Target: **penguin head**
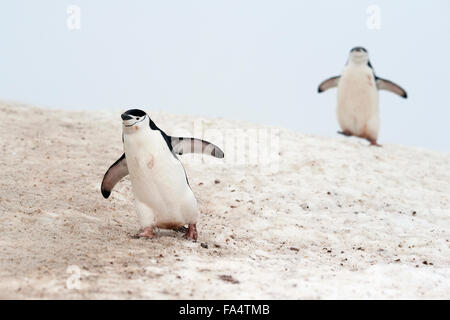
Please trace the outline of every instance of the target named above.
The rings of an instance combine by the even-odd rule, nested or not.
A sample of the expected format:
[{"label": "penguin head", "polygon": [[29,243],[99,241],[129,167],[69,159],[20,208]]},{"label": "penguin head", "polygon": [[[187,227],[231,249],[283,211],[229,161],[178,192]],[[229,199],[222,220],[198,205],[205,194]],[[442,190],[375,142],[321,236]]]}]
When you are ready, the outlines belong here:
[{"label": "penguin head", "polygon": [[365,48],[361,47],[355,47],[351,49],[349,56],[349,62],[356,64],[363,64],[365,65],[369,63],[369,57],[368,52]]},{"label": "penguin head", "polygon": [[149,119],[148,115],[144,111],[137,109],[130,109],[123,113],[121,116],[124,129],[138,129],[140,125],[141,126],[148,126],[149,124]]}]

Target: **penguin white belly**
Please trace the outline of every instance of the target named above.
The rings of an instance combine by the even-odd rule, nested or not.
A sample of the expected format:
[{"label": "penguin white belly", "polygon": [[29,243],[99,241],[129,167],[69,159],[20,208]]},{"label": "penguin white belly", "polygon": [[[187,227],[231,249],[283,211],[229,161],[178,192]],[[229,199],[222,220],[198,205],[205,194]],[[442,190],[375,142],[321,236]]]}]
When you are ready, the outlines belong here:
[{"label": "penguin white belly", "polygon": [[173,228],[188,224],[196,224],[198,213],[197,202],[193,193],[187,182],[184,170],[179,160],[175,158],[168,148],[159,131],[146,129],[134,133],[124,135],[124,147],[130,178],[136,201],[136,209],[139,221],[143,228],[153,226],[164,228]]},{"label": "penguin white belly", "polygon": [[344,70],[339,80],[337,96],[338,103],[337,112],[338,121],[341,128],[344,132],[348,132],[353,135],[365,138],[372,138],[376,140],[378,136],[379,126],[378,93],[372,69],[367,66],[359,66],[349,65]]}]

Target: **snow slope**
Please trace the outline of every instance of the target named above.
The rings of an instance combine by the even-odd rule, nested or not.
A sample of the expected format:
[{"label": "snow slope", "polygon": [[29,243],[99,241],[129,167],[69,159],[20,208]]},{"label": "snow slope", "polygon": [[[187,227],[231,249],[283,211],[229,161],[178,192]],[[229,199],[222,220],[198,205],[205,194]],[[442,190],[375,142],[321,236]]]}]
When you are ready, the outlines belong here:
[{"label": "snow slope", "polygon": [[184,240],[179,232],[161,230],[157,240],[132,239],[138,229],[128,177],[118,185],[108,200],[102,198],[99,188],[104,172],[122,154],[120,111],[73,112],[38,108],[10,102],[0,102],[0,144],[2,152],[0,190],[0,298],[22,298],[231,299],[307,299],[450,298],[450,154],[386,144],[383,148],[368,147],[365,141],[337,137],[332,139],[296,133],[282,129],[220,119],[205,119],[149,112],[157,124],[169,134],[190,134],[213,141],[224,148],[226,158],[222,160],[190,155],[181,157],[200,206],[199,241],[195,243]]}]

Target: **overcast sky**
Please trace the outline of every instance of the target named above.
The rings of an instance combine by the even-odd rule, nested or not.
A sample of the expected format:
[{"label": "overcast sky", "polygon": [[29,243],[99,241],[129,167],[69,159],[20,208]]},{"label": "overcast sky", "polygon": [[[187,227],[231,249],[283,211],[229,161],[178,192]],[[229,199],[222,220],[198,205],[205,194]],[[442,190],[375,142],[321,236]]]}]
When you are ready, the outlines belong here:
[{"label": "overcast sky", "polygon": [[[407,90],[409,97],[405,100],[388,92],[380,92],[381,124],[380,143],[396,143],[446,151],[450,150],[450,0],[416,1],[380,1],[216,0],[113,1],[109,0],[42,0],[38,1],[10,0],[0,2],[0,99],[18,101],[55,108],[76,109],[124,109],[129,107],[186,114],[247,120],[251,122],[284,126],[299,132],[335,137],[338,126],[335,114],[336,89],[317,95],[317,86],[323,79],[340,73],[353,46],[365,46],[368,50],[376,73],[399,84]],[[367,8],[372,5],[380,11],[380,25],[376,23],[377,14]]]}]

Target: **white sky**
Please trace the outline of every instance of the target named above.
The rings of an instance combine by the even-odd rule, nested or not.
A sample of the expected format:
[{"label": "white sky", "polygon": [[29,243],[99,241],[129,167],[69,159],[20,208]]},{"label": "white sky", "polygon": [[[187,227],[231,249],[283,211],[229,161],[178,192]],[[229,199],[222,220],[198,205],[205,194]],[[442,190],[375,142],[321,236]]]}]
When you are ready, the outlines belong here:
[{"label": "white sky", "polygon": [[[101,0],[47,0],[33,1],[16,0],[0,2],[0,98],[65,109],[125,109],[129,107],[203,116],[215,116],[283,126],[305,133],[335,136],[338,126],[335,115],[336,90],[317,95],[317,86],[323,79],[340,73],[353,46],[361,45],[368,48],[376,73],[399,84],[408,91],[409,98],[404,100],[388,92],[381,92],[381,130],[380,143],[394,143],[450,151],[450,4],[449,0],[419,1],[382,1],[208,0],[121,1]],[[378,5],[381,10],[381,30],[371,30],[366,26],[368,5]],[[81,29],[72,31],[67,26],[67,8],[71,3],[81,8]]]}]

